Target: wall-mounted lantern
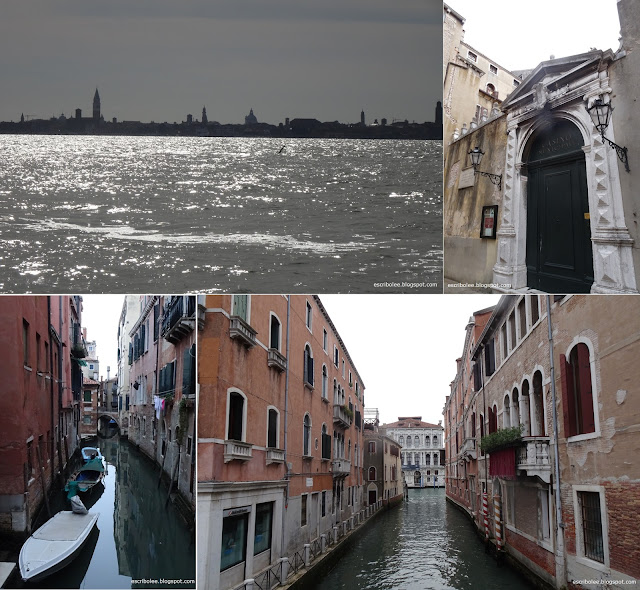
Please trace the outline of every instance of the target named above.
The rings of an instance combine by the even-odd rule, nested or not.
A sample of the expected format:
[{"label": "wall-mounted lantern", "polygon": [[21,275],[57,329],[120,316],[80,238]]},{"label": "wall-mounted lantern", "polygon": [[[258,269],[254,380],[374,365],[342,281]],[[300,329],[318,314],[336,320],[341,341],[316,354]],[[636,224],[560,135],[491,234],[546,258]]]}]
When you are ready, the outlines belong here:
[{"label": "wall-mounted lantern", "polygon": [[610,102],[604,102],[601,98],[597,98],[593,103],[591,107],[587,109],[595,127],[600,133],[603,141],[606,141],[611,147],[615,148],[618,159],[624,163],[626,171],[630,172],[626,147],[622,147],[605,137],[604,133],[608,126],[613,108]]},{"label": "wall-mounted lantern", "polygon": [[468,153],[471,157],[472,164],[474,171],[474,175],[476,174],[488,177],[493,184],[498,186],[498,190],[501,190],[501,185],[502,175],[498,175],[478,170],[482,157],[485,153],[478,147],[473,148],[475,149],[469,151]]}]

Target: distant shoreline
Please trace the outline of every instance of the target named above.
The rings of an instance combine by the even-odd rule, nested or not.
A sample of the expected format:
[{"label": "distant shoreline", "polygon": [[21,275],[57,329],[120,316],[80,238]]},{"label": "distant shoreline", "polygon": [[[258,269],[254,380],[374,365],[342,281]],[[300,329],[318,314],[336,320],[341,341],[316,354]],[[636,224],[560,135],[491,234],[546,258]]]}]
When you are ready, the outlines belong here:
[{"label": "distant shoreline", "polygon": [[69,118],[71,119],[34,120],[19,122],[0,122],[0,134],[47,135],[149,136],[170,137],[254,137],[281,139],[306,138],[339,139],[442,140],[442,126],[435,123],[394,123],[390,125],[377,125],[367,126],[356,124],[324,123],[314,120],[306,120],[294,126],[272,125],[261,123],[252,125],[185,123],[143,123],[135,121],[109,122]]}]

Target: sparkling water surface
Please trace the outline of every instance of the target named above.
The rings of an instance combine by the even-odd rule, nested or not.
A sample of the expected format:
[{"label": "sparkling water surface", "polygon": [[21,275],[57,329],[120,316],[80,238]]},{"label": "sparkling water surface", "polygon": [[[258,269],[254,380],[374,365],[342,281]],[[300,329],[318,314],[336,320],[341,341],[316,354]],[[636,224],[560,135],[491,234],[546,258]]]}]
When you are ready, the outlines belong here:
[{"label": "sparkling water surface", "polygon": [[[291,292],[441,292],[442,256],[441,141],[228,138],[199,138],[1,135],[0,140],[0,286],[1,292],[111,292],[186,291]],[[373,286],[381,281],[397,285],[380,288]]]}]

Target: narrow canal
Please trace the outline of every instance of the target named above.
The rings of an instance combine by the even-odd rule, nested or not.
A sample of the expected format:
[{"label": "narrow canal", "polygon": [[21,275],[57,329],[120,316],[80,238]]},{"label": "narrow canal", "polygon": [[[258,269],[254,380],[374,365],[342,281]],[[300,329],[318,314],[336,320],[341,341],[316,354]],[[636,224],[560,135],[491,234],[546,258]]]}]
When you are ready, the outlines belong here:
[{"label": "narrow canal", "polygon": [[[166,503],[168,489],[164,482],[158,484],[159,469],[125,440],[120,441],[116,438],[96,440],[104,456],[107,469],[103,486],[97,486],[89,493],[79,495],[89,510],[100,514],[97,524],[80,554],[66,568],[32,585],[26,584],[25,588],[87,588],[100,589],[178,587],[195,587],[195,544],[187,525],[172,503]],[[53,512],[71,509],[64,492],[54,499]],[[171,582],[153,583],[161,579]],[[181,580],[187,583],[175,583]]]},{"label": "narrow canal", "polygon": [[320,580],[305,582],[304,590],[473,590],[510,590],[530,587],[526,580],[505,564],[498,567],[494,558],[485,553],[483,545],[466,516],[446,502],[444,489],[425,489],[409,489],[409,498],[405,503],[379,515],[348,548],[332,570]]}]

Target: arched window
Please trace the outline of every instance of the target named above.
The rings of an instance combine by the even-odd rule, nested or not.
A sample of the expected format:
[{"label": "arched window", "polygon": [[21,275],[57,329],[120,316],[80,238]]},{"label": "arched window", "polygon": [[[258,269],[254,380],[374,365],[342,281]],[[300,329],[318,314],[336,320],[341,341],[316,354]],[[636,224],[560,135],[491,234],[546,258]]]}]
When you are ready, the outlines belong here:
[{"label": "arched window", "polygon": [[426,465],[429,466],[430,466],[431,462],[431,456],[428,452],[426,455]]},{"label": "arched window", "polygon": [[510,411],[510,403],[509,396],[508,394],[504,396],[503,411],[503,428],[508,428],[511,426]]},{"label": "arched window", "polygon": [[433,464],[434,466],[438,465],[439,459],[438,460],[438,455],[439,454],[435,453],[433,455]]},{"label": "arched window", "polygon": [[571,351],[568,359],[561,354],[561,373],[563,396],[563,413],[566,437],[595,432],[595,420],[590,361],[590,351],[586,344],[581,342],[576,345]]},{"label": "arched window", "polygon": [[311,442],[311,419],[309,414],[305,414],[303,422],[303,456],[310,456]]},{"label": "arched window", "polygon": [[438,446],[438,439],[437,435],[434,435],[433,438],[433,446],[436,447]]},{"label": "arched window", "polygon": [[228,400],[227,429],[227,440],[244,441],[245,434],[244,430],[246,409],[245,397],[240,392],[234,391],[230,391]]},{"label": "arched window", "polygon": [[279,320],[275,314],[271,313],[270,338],[270,348],[280,351],[281,343],[281,324]]},{"label": "arched window", "polygon": [[323,364],[322,371],[322,397],[326,399],[328,399],[328,375],[327,368],[325,364]]},{"label": "arched window", "polygon": [[376,468],[372,466],[372,467],[369,468],[369,481],[375,481],[376,479]]},{"label": "arched window", "polygon": [[522,406],[523,414],[521,418],[522,422],[524,425],[523,436],[531,436],[530,409],[529,385],[529,381],[525,380],[522,385]]},{"label": "arched window", "polygon": [[338,404],[339,402],[339,390],[336,379],[334,378],[333,382],[334,400],[334,404]]},{"label": "arched window", "polygon": [[402,446],[404,446],[404,437],[405,436],[401,435],[399,437],[399,444]]},{"label": "arched window", "polygon": [[519,405],[520,399],[518,389],[514,388],[512,392],[512,397],[511,420],[511,426],[517,426],[521,423],[520,416],[520,409]]},{"label": "arched window", "polygon": [[546,436],[546,430],[544,416],[544,400],[542,375],[540,371],[535,371],[533,379],[533,398],[531,401],[532,410],[531,429],[531,436]]},{"label": "arched window", "polygon": [[407,435],[406,444],[407,448],[410,448],[412,445],[412,439],[410,435],[408,437]]},{"label": "arched window", "polygon": [[420,447],[419,436],[415,435],[417,436],[414,436],[414,445],[416,448]]},{"label": "arched window", "polygon": [[312,352],[311,348],[307,343],[304,350],[304,382],[312,386],[313,386],[314,382],[314,370]]},{"label": "arched window", "polygon": [[493,84],[489,83],[486,87],[486,92],[489,94],[494,95],[494,94],[496,91],[495,87]]}]

